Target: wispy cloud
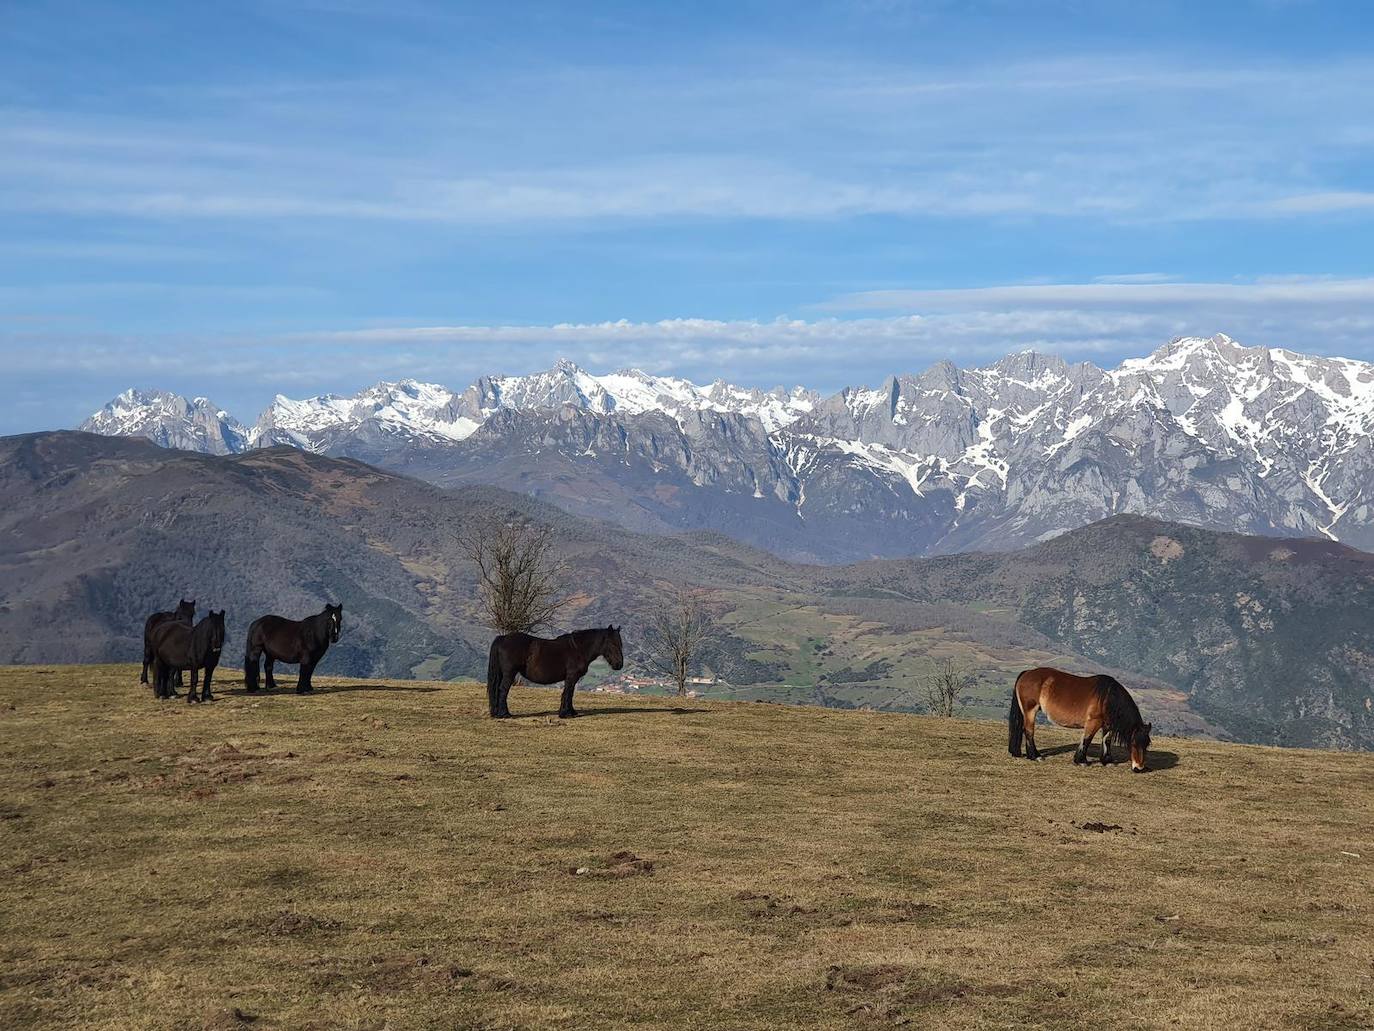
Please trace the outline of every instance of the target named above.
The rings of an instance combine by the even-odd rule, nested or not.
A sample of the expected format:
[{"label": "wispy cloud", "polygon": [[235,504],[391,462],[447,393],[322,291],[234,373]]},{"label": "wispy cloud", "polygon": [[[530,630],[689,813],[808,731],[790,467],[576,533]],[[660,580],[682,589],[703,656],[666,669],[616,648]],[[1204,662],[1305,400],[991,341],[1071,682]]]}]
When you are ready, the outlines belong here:
[{"label": "wispy cloud", "polygon": [[1128,277],[1103,277],[1090,283],[1002,285],[953,289],[878,290],[848,294],[817,306],[824,310],[847,312],[935,309],[1077,307],[1151,308],[1172,307],[1180,310],[1212,305],[1219,311],[1278,305],[1323,306],[1354,303],[1374,305],[1374,278],[1340,279],[1293,276],[1268,278],[1250,282],[1175,282],[1152,279],[1133,280]]},{"label": "wispy cloud", "polygon": [[905,69],[794,62],[704,77],[699,69],[666,66],[654,74],[555,66],[500,94],[452,76],[421,89],[367,80],[241,88],[226,101],[223,87],[207,87],[208,104],[193,90],[156,115],[115,120],[36,110],[0,112],[0,138],[11,153],[0,173],[0,210],[151,219],[376,219],[472,223],[682,219],[828,219],[870,216],[988,218],[1036,216],[1160,221],[1314,216],[1374,209],[1369,183],[1351,183],[1353,162],[1374,148],[1358,131],[1374,98],[1374,71],[1363,61],[1323,66],[1192,67],[1127,56],[1104,60],[1061,60],[920,76]]}]

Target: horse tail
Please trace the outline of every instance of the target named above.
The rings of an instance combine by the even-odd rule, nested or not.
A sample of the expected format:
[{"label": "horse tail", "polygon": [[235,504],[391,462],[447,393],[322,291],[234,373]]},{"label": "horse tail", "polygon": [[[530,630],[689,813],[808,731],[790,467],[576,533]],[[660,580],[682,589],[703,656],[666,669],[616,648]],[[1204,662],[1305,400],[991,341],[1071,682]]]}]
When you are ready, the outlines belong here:
[{"label": "horse tail", "polygon": [[498,647],[502,639],[499,635],[492,643],[489,653],[487,684],[487,691],[489,707],[489,713],[496,713],[499,703],[498,692],[502,678],[501,665],[498,652]]},{"label": "horse tail", "polygon": [[1024,717],[1019,697],[1019,684],[1021,679],[1029,670],[1019,673],[1014,685],[1008,717],[1008,751],[1014,757],[1021,757],[1022,749],[1024,733]]},{"label": "horse tail", "polygon": [[259,685],[258,681],[259,673],[259,649],[255,648],[254,643],[258,628],[258,621],[254,621],[250,626],[247,636],[243,669],[244,667],[245,686],[248,691],[256,691]]},{"label": "horse tail", "polygon": [[143,653],[142,668],[140,676],[140,684],[149,684],[148,676],[149,670],[153,663],[153,656],[151,640],[154,623],[154,617],[150,616],[145,622],[143,638]]}]

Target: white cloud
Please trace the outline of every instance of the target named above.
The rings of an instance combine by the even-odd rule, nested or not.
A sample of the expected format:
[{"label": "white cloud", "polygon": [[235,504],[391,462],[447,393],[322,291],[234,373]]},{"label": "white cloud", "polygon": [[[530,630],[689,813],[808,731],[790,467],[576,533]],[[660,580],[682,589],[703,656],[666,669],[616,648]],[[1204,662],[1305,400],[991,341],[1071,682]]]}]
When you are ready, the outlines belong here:
[{"label": "white cloud", "polygon": [[218,87],[164,98],[157,115],[94,118],[66,112],[0,110],[0,210],[154,219],[438,221],[476,225],[710,218],[829,219],[865,216],[996,218],[1041,216],[1148,221],[1309,217],[1374,209],[1368,184],[1349,181],[1371,158],[1366,112],[1374,94],[1374,70],[1359,62],[1301,66],[1202,66],[1129,55],[1091,60],[1069,59],[917,74],[905,67],[790,61],[712,70],[679,66],[643,70],[551,67],[517,81],[471,82],[447,73],[407,90],[405,81],[256,84],[251,88]]},{"label": "white cloud", "polygon": [[1129,308],[1172,306],[1180,310],[1191,310],[1201,306],[1213,306],[1219,309],[1285,305],[1319,306],[1350,303],[1374,305],[1374,278],[1349,279],[1284,277],[1237,283],[1211,282],[1124,281],[1111,277],[1088,283],[1005,285],[951,289],[923,289],[866,291],[845,295],[817,307],[834,311],[885,311],[927,309],[963,309],[1012,307],[1035,308],[1071,308],[1075,306]]}]

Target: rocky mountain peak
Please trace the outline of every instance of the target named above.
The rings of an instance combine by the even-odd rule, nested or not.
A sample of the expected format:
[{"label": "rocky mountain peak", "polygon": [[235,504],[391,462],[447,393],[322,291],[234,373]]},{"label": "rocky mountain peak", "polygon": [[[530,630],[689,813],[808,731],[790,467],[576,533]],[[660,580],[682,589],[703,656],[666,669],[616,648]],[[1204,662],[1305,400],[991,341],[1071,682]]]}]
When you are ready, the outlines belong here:
[{"label": "rocky mountain peak", "polygon": [[707,386],[634,368],[594,375],[566,360],[527,376],[482,377],[461,392],[412,379],[375,385],[351,397],[277,398],[249,433],[208,401],[152,391],[125,391],[82,426],[95,432],[144,435],[167,445],[220,453],[279,443],[400,468],[445,483],[504,475],[506,448],[522,455],[521,490],[588,479],[584,513],[614,519],[639,506],[671,526],[721,529],[775,549],[808,556],[910,553],[1025,544],[1116,513],[1138,513],[1253,533],[1319,534],[1374,548],[1374,365],[1243,344],[1218,336],[1180,338],[1109,371],[1029,350],[968,370],[947,362],[824,397],[800,387],[767,391],[717,379]]}]

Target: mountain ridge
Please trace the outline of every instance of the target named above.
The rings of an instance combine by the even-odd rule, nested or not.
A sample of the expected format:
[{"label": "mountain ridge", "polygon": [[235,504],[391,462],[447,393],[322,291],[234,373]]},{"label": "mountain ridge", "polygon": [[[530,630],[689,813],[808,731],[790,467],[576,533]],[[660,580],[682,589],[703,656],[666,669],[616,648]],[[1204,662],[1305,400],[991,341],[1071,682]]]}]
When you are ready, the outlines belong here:
[{"label": "mountain ridge", "polygon": [[378,384],[349,398],[277,399],[250,430],[228,420],[219,434],[204,423],[210,406],[163,399],[140,408],[117,399],[82,426],[95,432],[140,434],[165,444],[216,453],[276,443],[365,460],[446,486],[485,482],[553,500],[578,514],[617,521],[631,529],[664,532],[709,527],[798,560],[835,562],[980,549],[1013,549],[1125,511],[1259,535],[1320,535],[1374,548],[1374,364],[1241,345],[1219,334],[1210,338],[1183,337],[1110,370],[1026,350],[971,370],[942,361],[920,373],[889,376],[876,387],[849,387],[826,397],[799,387],[762,391],[623,370],[595,377],[568,361],[529,376],[481,378],[461,392],[412,380]]}]

